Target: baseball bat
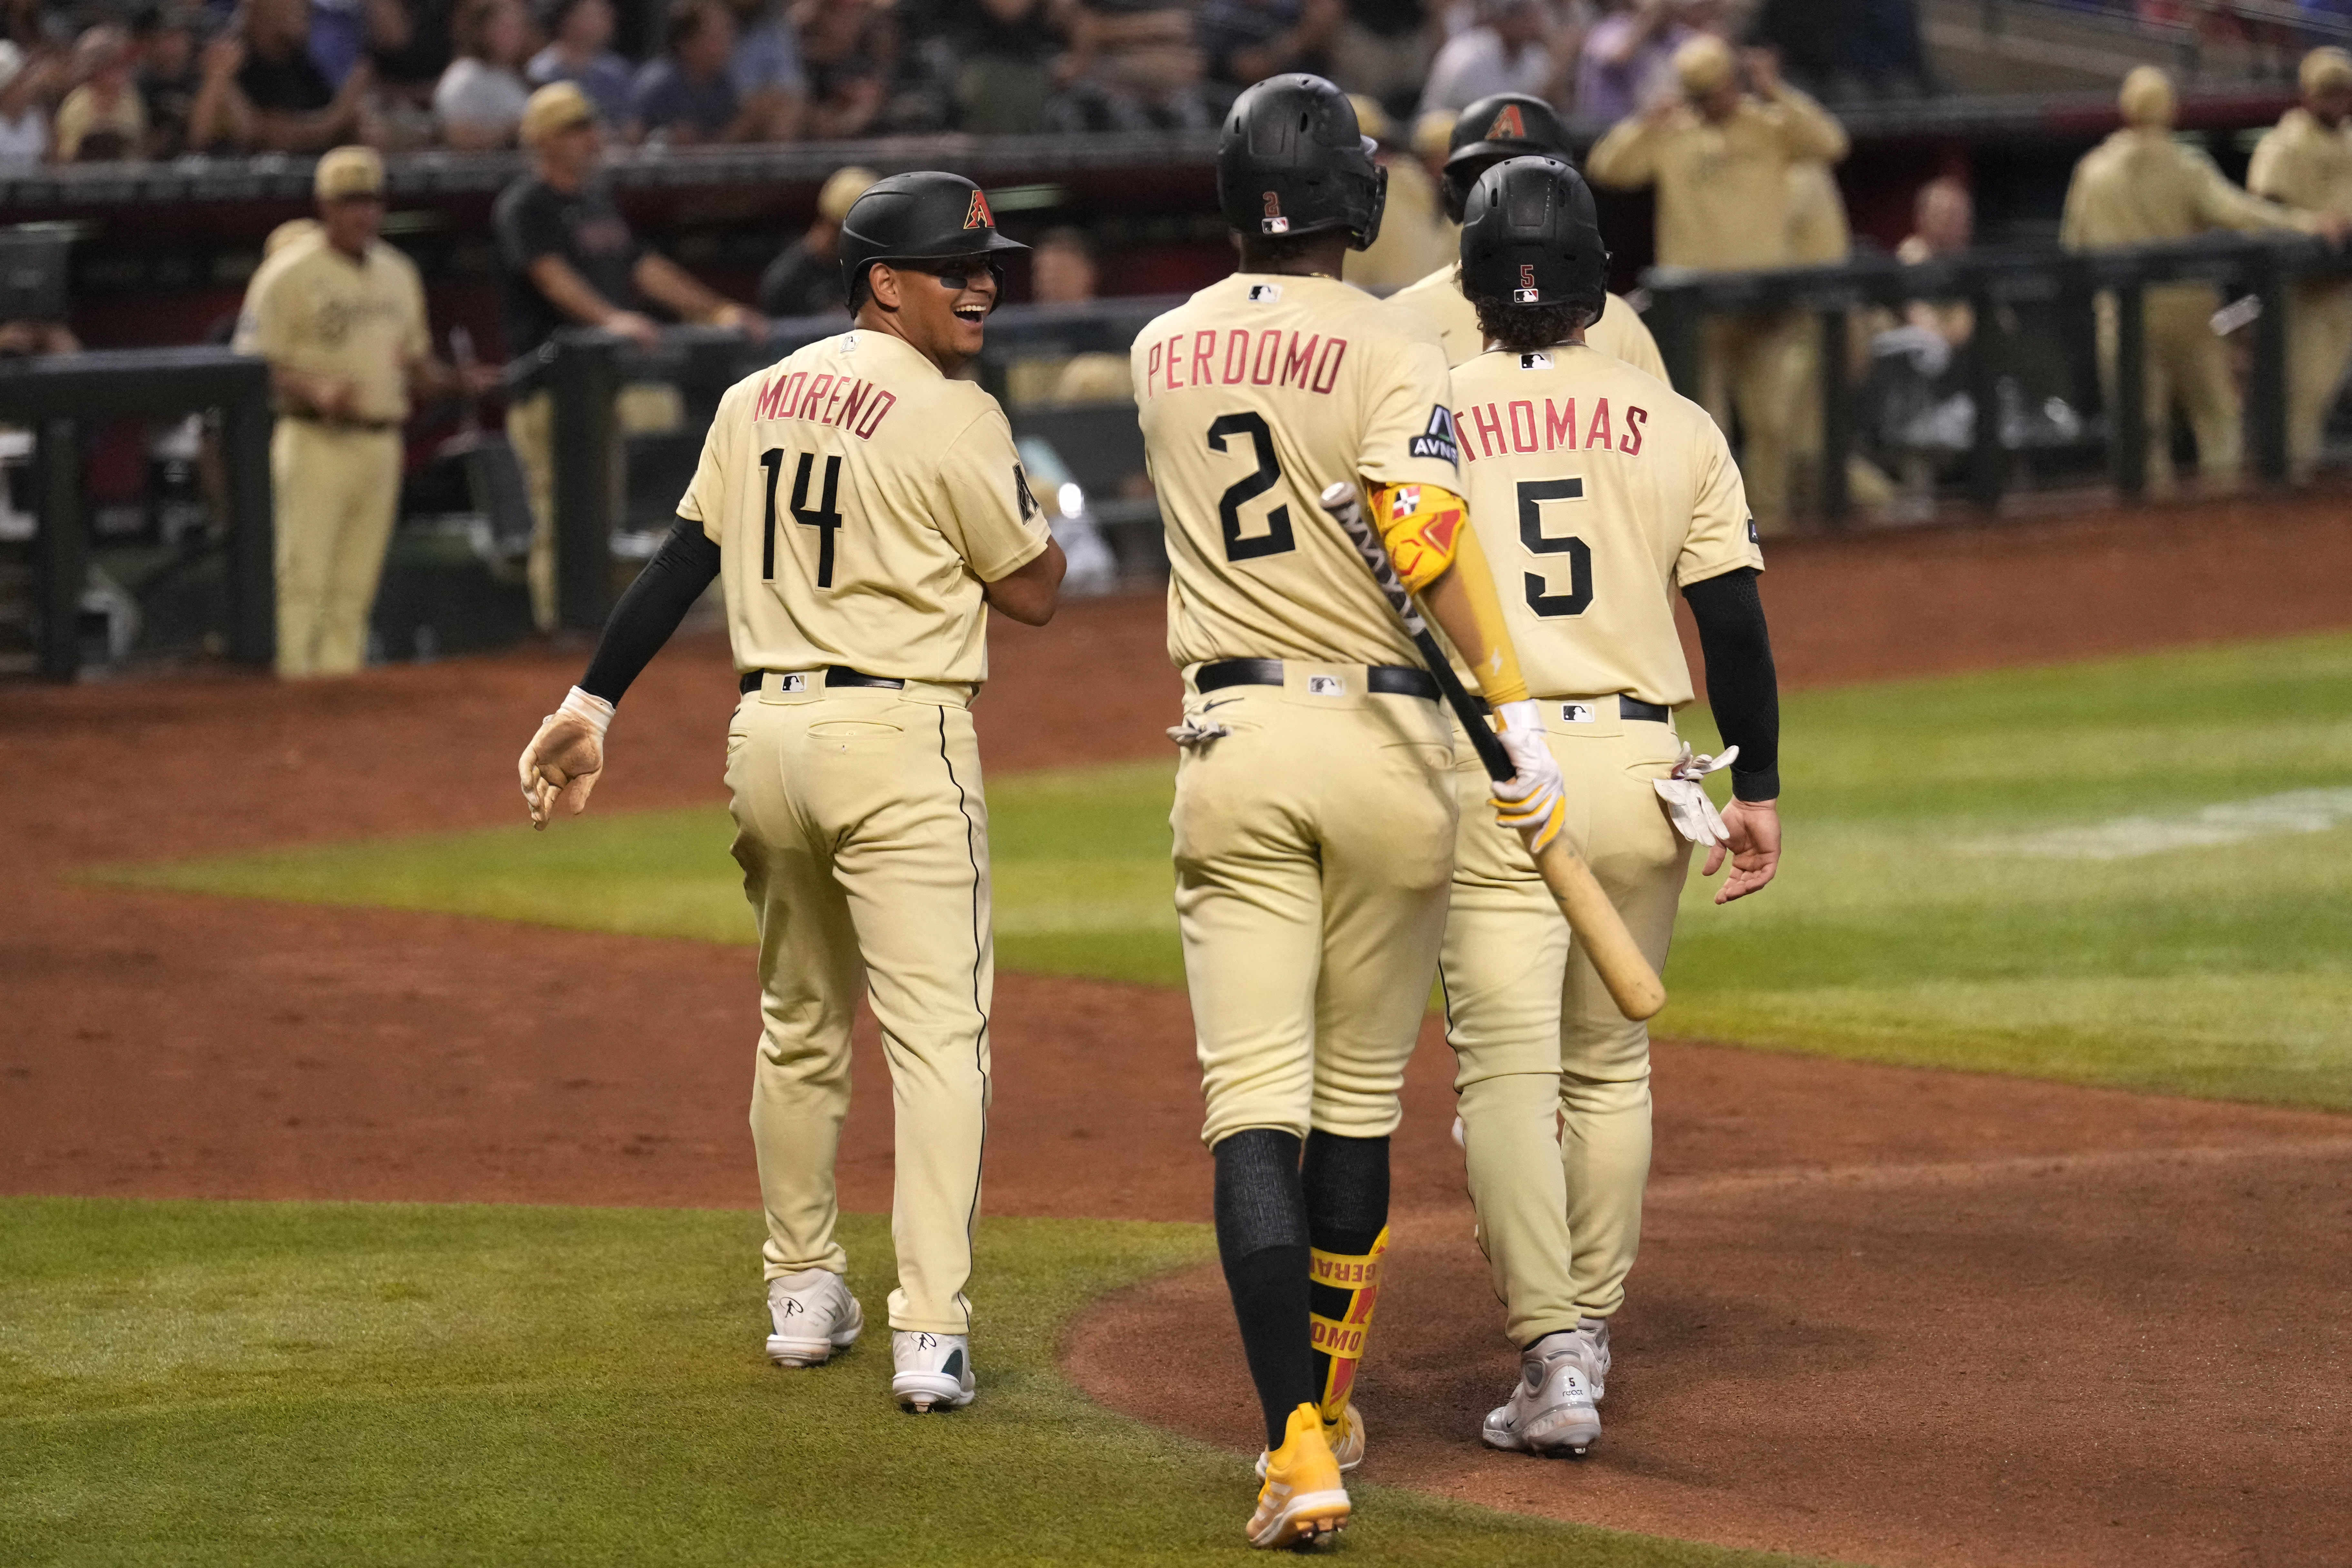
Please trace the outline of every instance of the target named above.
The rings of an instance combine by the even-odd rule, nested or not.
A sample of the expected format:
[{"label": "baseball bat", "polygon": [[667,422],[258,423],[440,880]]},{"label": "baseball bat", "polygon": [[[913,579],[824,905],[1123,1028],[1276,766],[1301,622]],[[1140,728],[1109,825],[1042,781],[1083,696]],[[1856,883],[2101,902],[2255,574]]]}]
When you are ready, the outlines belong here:
[{"label": "baseball bat", "polygon": [[[1530,851],[1538,872],[1621,1013],[1630,1020],[1644,1021],[1662,1010],[1666,999],[1664,985],[1586,863],[1569,847],[1563,835],[1555,835],[1540,852]],[[1488,774],[1499,783],[1517,772],[1500,740],[1463,686],[1366,518],[1356,486],[1342,481],[1321,491],[1321,504],[1347,533],[1414,643],[1445,700],[1459,719]],[[1532,845],[1531,829],[1521,833]]]}]

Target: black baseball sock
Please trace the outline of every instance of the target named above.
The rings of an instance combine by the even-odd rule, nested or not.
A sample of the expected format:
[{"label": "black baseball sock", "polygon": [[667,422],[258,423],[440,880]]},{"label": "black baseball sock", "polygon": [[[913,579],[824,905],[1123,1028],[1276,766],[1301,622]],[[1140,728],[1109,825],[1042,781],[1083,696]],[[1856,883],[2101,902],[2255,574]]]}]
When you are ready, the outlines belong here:
[{"label": "black baseball sock", "polygon": [[[1369,1256],[1386,1226],[1390,1198],[1389,1138],[1352,1139],[1315,1129],[1305,1142],[1302,1191],[1313,1250],[1352,1259]],[[1310,1285],[1310,1312],[1336,1324],[1345,1321],[1357,1303],[1356,1291],[1316,1280]],[[1313,1351],[1311,1374],[1318,1404],[1344,1390],[1331,1385],[1332,1358],[1322,1349]]]},{"label": "black baseball sock", "polygon": [[1221,1258],[1250,1370],[1262,1404],[1269,1452],[1282,1446],[1289,1416],[1297,1405],[1317,1401],[1316,1359],[1310,1343],[1307,1213],[1301,1188],[1299,1140],[1287,1132],[1249,1128],[1215,1144],[1215,1226]]}]

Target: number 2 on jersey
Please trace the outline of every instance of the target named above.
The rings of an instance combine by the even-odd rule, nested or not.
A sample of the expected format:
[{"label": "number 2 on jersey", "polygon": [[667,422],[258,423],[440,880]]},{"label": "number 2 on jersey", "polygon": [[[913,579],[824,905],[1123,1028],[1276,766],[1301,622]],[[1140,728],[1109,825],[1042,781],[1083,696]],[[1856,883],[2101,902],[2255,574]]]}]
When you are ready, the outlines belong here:
[{"label": "number 2 on jersey", "polygon": [[1544,572],[1525,573],[1524,586],[1527,605],[1538,617],[1557,618],[1579,616],[1590,606],[1593,595],[1591,552],[1584,541],[1575,536],[1549,537],[1543,531],[1541,502],[1582,500],[1585,483],[1580,476],[1557,479],[1521,481],[1517,488],[1519,534],[1524,549],[1538,556],[1562,554],[1568,556],[1569,591],[1555,595]]},{"label": "number 2 on jersey", "polygon": [[1252,439],[1256,461],[1255,470],[1225,489],[1219,502],[1222,533],[1228,561],[1236,563],[1287,552],[1296,548],[1293,529],[1286,504],[1276,504],[1268,517],[1266,533],[1244,537],[1239,508],[1270,490],[1282,478],[1271,432],[1264,417],[1254,411],[1222,415],[1210,425],[1206,437],[1213,451],[1227,452],[1229,437],[1244,434]]},{"label": "number 2 on jersey", "polygon": [[[837,454],[825,456],[820,502],[814,510],[808,508],[814,455],[800,452],[788,507],[796,522],[819,529],[820,542],[816,587],[830,588],[833,584],[836,551],[835,537],[845,520],[836,508],[842,458]],[[767,475],[761,580],[774,581],[777,535],[777,493],[782,467],[788,454],[780,448],[762,453],[760,461]]]}]

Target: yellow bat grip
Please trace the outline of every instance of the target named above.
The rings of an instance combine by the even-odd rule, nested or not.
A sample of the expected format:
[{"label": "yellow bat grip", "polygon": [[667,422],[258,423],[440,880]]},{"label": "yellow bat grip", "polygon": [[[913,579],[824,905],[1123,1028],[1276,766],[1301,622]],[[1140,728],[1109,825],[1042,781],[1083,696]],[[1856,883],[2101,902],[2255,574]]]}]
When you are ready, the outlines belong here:
[{"label": "yellow bat grip", "polygon": [[1557,836],[1534,858],[1538,872],[1562,911],[1577,941],[1594,967],[1621,1013],[1631,1021],[1645,1021],[1658,1013],[1667,1001],[1663,983],[1642,952],[1624,922],[1584,861],[1569,848],[1563,837]]}]

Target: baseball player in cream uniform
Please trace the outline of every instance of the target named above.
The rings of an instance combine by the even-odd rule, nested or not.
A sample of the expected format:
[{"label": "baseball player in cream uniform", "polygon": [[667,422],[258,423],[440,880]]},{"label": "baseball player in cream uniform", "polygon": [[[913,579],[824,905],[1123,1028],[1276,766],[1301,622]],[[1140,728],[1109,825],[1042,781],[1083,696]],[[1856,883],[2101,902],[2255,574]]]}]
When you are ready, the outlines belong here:
[{"label": "baseball player in cream uniform", "polygon": [[[1692,840],[1708,845],[1707,874],[1733,858],[1720,902],[1769,884],[1779,858],[1777,690],[1756,577],[1763,565],[1741,480],[1724,437],[1705,410],[1652,376],[1581,342],[1581,328],[1603,309],[1605,258],[1586,184],[1565,163],[1528,156],[1493,165],[1470,194],[1461,274],[1491,349],[1454,371],[1453,390],[1471,518],[1502,587],[1505,619],[1566,787],[1568,842],[1589,864],[1653,967],[1664,969]],[[1609,1361],[1608,1331],[1635,1256],[1652,1134],[1647,1026],[1623,1017],[1563,923],[1521,840],[1469,806],[1488,786],[1466,745],[1454,777],[1463,805],[1441,971],[1471,1194],[1522,1375],[1483,1428],[1486,1442],[1507,1449],[1580,1454],[1596,1439]],[[1694,697],[1672,610],[1678,587],[1696,619],[1737,800],[1717,815],[1700,781],[1719,762],[1694,756],[1677,739],[1672,712]]]},{"label": "baseball player in cream uniform", "polygon": [[[1447,216],[1459,225],[1469,193],[1486,169],[1507,158],[1534,154],[1570,161],[1571,144],[1567,130],[1549,103],[1531,95],[1506,93],[1474,101],[1455,121],[1443,174],[1442,195]],[[1457,365],[1485,352],[1475,312],[1461,291],[1458,262],[1450,259],[1442,268],[1399,290],[1391,300],[1420,312],[1438,331],[1449,364]],[[1587,331],[1588,343],[1664,382],[1668,378],[1654,336],[1630,304],[1613,293],[1607,295],[1602,314]]]},{"label": "baseball player in cream uniform", "polygon": [[271,447],[278,612],[277,668],[285,679],[356,673],[365,659],[368,621],[394,524],[403,467],[402,434],[413,390],[439,393],[457,377],[431,355],[425,301],[416,265],[377,237],[384,210],[384,165],[371,148],[344,146],[320,157],[313,178],[320,219],[276,243],[248,285],[234,346],[268,360],[278,414]]},{"label": "baseball player in cream uniform", "polygon": [[[2330,45],[2308,52],[2298,68],[2301,101],[2256,143],[2246,183],[2252,194],[2288,206],[2352,219],[2352,54]],[[2288,350],[2288,443],[2291,466],[2297,478],[2307,477],[2319,455],[2325,426],[2352,358],[2352,280],[2330,277],[2299,279],[2294,292]]]},{"label": "baseball player in cream uniform", "polygon": [[1494,792],[1508,818],[1549,824],[1560,815],[1554,768],[1528,704],[1509,702],[1519,679],[1491,581],[1462,515],[1444,356],[1422,321],[1339,280],[1342,258],[1376,236],[1385,187],[1347,98],[1320,78],[1287,74],[1244,91],[1224,124],[1217,169],[1222,205],[1241,253],[1240,270],[1149,325],[1132,347],[1132,382],[1171,558],[1168,647],[1187,681],[1172,824],[1179,919],[1203,1082],[1220,1253],[1265,1424],[1263,1482],[1246,1536],[1263,1548],[1325,1538],[1346,1522],[1350,1505],[1340,1473],[1363,1453],[1363,1426],[1348,1399],[1379,1287],[1399,1088],[1430,994],[1444,924],[1455,827],[1452,737],[1434,683],[1355,548],[1317,499],[1337,481],[1369,489],[1391,559],[1496,698],[1518,773]]},{"label": "baseball player in cream uniform", "polygon": [[835,1232],[835,1152],[848,1100],[851,1022],[861,991],[871,999],[892,1072],[897,1134],[894,1233],[899,1278],[889,1298],[896,1400],[910,1412],[962,1406],[974,1397],[967,1285],[989,1090],[992,956],[986,812],[970,705],[986,673],[986,605],[1034,626],[1052,616],[1064,567],[995,400],[951,374],[976,354],[999,290],[996,257],[1023,247],[997,234],[984,195],[958,175],[922,172],[879,180],[850,209],[840,241],[856,325],[739,383],[723,396],[673,534],[615,609],[588,671],[522,755],[522,784],[535,823],[583,807],[603,764],[602,735],[623,692],[714,576],[721,579],[741,692],[727,746],[737,858],[758,924],[763,1022],[751,1117],[767,1219],[768,1356],[781,1366],[814,1366],[856,1341],[863,1322]]}]

